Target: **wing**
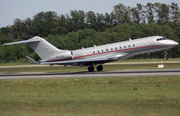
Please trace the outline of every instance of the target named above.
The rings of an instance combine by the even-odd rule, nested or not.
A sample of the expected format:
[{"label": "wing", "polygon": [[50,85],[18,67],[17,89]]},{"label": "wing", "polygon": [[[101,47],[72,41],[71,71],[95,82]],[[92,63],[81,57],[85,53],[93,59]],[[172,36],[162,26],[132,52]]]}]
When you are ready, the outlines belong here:
[{"label": "wing", "polygon": [[88,59],[74,60],[63,61],[53,62],[42,62],[39,64],[45,64],[56,65],[54,64],[60,65],[67,64],[80,63],[87,62],[100,61],[108,60],[108,58],[98,58],[96,59]]},{"label": "wing", "polygon": [[109,56],[98,58],[91,58],[76,60],[69,60],[65,61],[51,62],[40,62],[40,64],[44,64],[55,65],[62,65],[69,64],[80,63],[84,63],[88,62],[86,63],[91,62],[109,62],[117,60],[121,58],[125,59],[122,57],[126,57],[129,55],[126,53],[124,54],[118,54],[113,56]]}]

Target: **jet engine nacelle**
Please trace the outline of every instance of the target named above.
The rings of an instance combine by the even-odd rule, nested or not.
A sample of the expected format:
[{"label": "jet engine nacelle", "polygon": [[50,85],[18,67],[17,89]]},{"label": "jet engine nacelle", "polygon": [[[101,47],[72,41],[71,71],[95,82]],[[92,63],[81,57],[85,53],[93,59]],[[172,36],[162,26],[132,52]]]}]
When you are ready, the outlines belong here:
[{"label": "jet engine nacelle", "polygon": [[65,50],[63,51],[62,51],[52,56],[50,56],[44,61],[48,62],[57,61],[65,60],[72,59],[72,55],[71,51]]}]

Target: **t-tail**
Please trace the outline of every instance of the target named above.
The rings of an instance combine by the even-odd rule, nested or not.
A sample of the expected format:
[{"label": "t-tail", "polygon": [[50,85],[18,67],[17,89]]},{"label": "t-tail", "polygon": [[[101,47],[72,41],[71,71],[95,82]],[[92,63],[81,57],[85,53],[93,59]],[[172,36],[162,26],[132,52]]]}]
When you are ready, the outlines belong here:
[{"label": "t-tail", "polygon": [[[36,36],[28,40],[21,41],[15,42],[4,44],[5,45],[9,45],[18,44],[27,43],[38,55],[42,60],[40,61],[44,61],[46,62],[50,61],[50,62],[54,61],[63,60],[64,58],[69,59],[71,59],[71,52],[68,50],[64,50],[58,49],[52,45],[44,39],[38,36]],[[30,62],[35,64],[38,62],[34,61],[33,60],[33,59],[29,57],[26,57]],[[64,56],[63,58],[61,57]]]}]

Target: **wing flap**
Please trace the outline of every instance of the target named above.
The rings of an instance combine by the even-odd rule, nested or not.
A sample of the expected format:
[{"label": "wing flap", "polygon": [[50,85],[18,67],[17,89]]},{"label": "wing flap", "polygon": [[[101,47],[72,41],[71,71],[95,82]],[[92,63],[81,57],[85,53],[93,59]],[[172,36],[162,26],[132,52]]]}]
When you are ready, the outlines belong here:
[{"label": "wing flap", "polygon": [[100,61],[104,61],[109,59],[107,58],[99,58],[95,59],[89,59],[75,60],[62,61],[56,62],[42,62],[39,64],[47,64],[51,65],[58,64],[56,65],[60,64],[59,65],[63,64],[61,65],[65,64],[78,63],[87,62]]}]

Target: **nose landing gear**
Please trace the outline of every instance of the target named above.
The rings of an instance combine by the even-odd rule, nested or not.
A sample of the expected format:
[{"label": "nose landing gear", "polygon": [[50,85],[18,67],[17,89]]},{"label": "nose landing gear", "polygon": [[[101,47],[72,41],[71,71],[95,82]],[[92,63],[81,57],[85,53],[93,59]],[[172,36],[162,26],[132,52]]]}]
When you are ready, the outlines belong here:
[{"label": "nose landing gear", "polygon": [[164,53],[164,59],[167,60],[168,58],[167,53],[168,55],[167,50],[165,50]]}]

